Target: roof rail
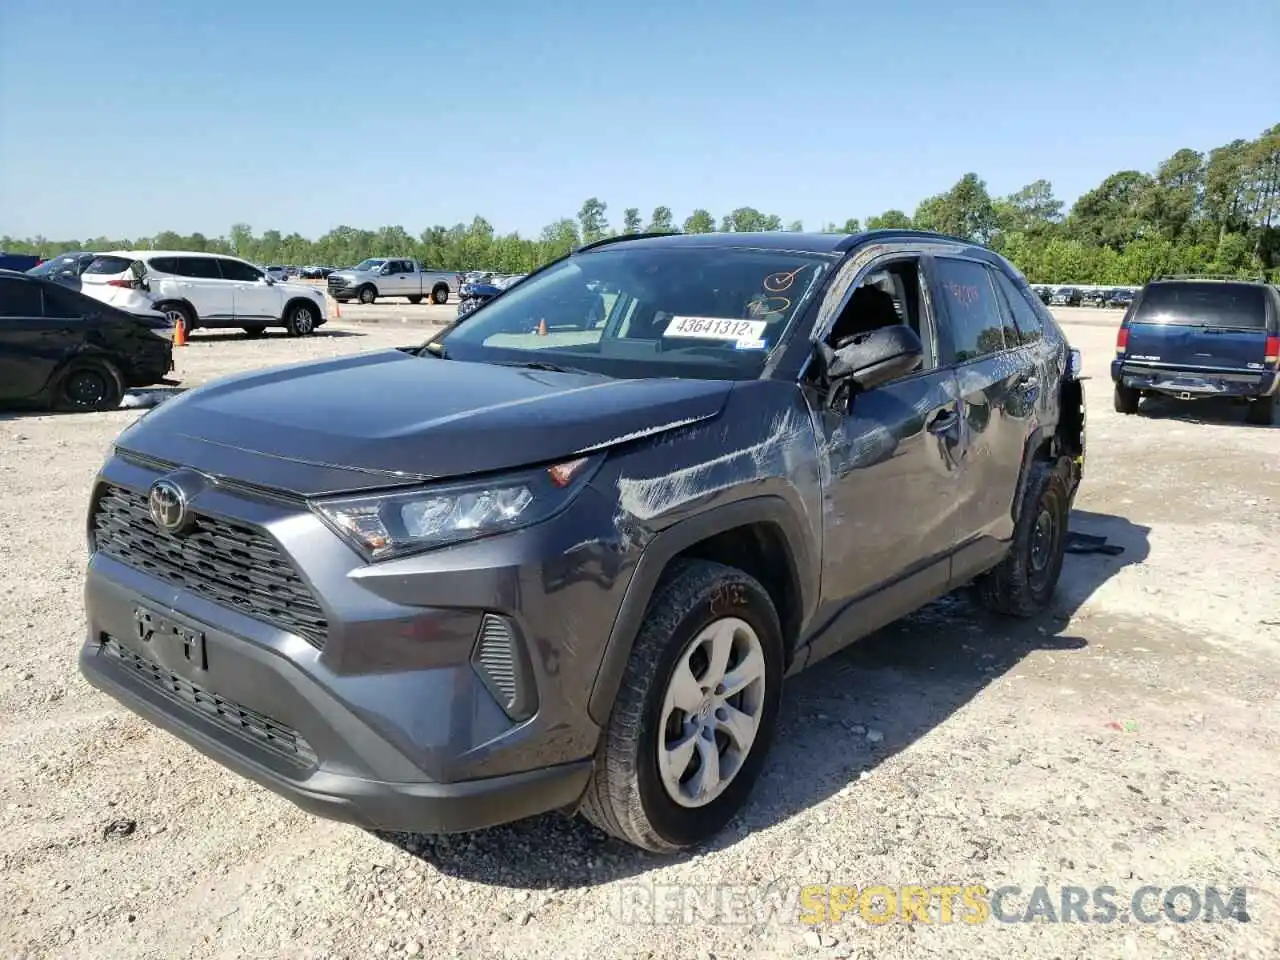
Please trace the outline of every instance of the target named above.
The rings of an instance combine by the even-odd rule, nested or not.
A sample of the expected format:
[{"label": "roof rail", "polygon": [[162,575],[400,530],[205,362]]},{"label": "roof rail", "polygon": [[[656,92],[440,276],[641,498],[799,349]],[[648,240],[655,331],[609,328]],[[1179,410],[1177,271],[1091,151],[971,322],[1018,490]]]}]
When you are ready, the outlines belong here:
[{"label": "roof rail", "polygon": [[914,238],[939,240],[971,246],[982,246],[974,241],[959,237],[938,232],[908,228],[879,228],[863,231],[849,235],[837,245],[836,250],[849,250],[853,245],[863,243],[868,239]]},{"label": "roof rail", "polygon": [[619,234],[581,245],[573,251],[580,252],[615,243],[625,241],[659,237],[679,235],[681,231],[671,230],[669,231],[656,231],[627,234]]},{"label": "roof rail", "polygon": [[1251,277],[1227,274],[1159,274],[1152,278],[1154,281],[1175,280],[1198,280],[1221,281],[1254,282],[1266,282],[1264,277]]}]

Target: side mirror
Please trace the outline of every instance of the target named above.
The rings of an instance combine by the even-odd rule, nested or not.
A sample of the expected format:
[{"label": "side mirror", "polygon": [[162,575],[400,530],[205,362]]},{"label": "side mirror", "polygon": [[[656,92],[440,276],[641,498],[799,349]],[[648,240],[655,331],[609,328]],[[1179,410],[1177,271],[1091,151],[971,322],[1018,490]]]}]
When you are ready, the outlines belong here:
[{"label": "side mirror", "polygon": [[915,371],[923,363],[924,349],[918,335],[910,328],[902,324],[894,324],[851,337],[835,350],[824,344],[818,344],[819,362],[828,383],[848,382],[861,391],[869,390]]}]

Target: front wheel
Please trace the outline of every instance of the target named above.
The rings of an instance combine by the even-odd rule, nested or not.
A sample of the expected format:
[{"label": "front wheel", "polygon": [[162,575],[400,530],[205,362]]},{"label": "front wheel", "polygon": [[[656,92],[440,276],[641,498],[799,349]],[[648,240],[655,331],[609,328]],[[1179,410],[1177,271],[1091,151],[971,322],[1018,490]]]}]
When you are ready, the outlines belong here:
[{"label": "front wheel", "polygon": [[1031,465],[1009,552],[1002,563],[976,580],[977,595],[983,604],[998,613],[1025,618],[1039,613],[1049,604],[1061,574],[1068,531],[1070,504],[1070,461],[1061,457],[1056,463],[1038,459]]},{"label": "front wheel", "polygon": [[1130,415],[1138,413],[1141,394],[1137,389],[1116,385],[1114,389],[1114,405],[1115,411],[1122,414]]},{"label": "front wheel", "polygon": [[285,319],[286,327],[289,335],[294,337],[311,335],[315,331],[316,319],[316,313],[314,308],[307,304],[299,303],[289,309]]},{"label": "front wheel", "polygon": [[758,581],[736,568],[701,560],[682,560],[666,574],[652,600],[633,648],[597,754],[594,772],[583,801],[582,814],[603,831],[648,851],[669,852],[697,844],[714,836],[742,806],[758,776],[774,732],[783,676],[783,641],[777,613],[769,594]]},{"label": "front wheel", "polygon": [[366,285],[359,290],[358,298],[360,303],[366,305],[374,303],[377,296],[376,290],[371,285]]}]

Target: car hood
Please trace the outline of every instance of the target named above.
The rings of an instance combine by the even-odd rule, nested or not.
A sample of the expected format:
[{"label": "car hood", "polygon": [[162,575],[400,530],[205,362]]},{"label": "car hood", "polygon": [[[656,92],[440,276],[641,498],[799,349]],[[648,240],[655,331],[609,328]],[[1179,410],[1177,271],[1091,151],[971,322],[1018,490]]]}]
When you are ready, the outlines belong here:
[{"label": "car hood", "polygon": [[559,373],[411,355],[398,349],[239,375],[192,390],[157,407],[118,437],[117,447],[163,462],[184,465],[211,475],[306,496],[371,489],[499,471],[564,458],[714,417],[720,412],[733,385],[728,381],[670,379],[616,380],[589,374]]}]

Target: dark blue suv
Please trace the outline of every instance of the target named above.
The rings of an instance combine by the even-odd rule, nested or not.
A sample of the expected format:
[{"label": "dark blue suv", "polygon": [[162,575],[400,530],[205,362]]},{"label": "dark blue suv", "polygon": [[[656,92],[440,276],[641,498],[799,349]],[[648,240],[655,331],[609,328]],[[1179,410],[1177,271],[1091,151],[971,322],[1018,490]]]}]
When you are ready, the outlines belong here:
[{"label": "dark blue suv", "polygon": [[1272,422],[1276,394],[1280,387],[1280,290],[1261,282],[1199,278],[1160,279],[1147,284],[1127,310],[1120,327],[1111,372],[1115,387],[1115,408],[1119,413],[1136,414],[1141,397],[1158,394],[1185,400],[1219,396],[1249,402],[1248,422],[1267,425]]}]

